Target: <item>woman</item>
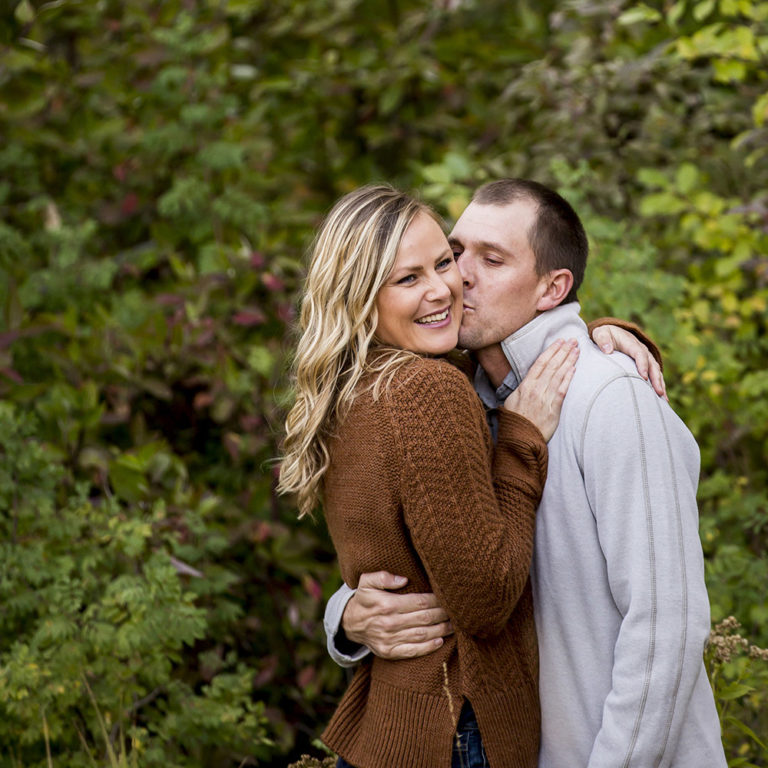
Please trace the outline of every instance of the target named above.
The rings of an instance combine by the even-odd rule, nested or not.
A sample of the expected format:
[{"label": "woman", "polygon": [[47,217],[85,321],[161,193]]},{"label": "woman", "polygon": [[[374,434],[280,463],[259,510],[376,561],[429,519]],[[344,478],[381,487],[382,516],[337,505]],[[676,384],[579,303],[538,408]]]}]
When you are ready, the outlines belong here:
[{"label": "woman", "polygon": [[473,732],[473,709],[481,725],[483,746],[493,766],[536,766],[538,744],[537,656],[529,580],[535,511],[546,475],[546,440],[553,433],[578,352],[574,343],[560,341],[546,351],[500,413],[498,443],[493,451],[482,406],[464,374],[440,357],[455,348],[461,319],[462,283],[448,243],[432,210],[388,186],[366,186],[338,201],[317,234],[301,312],[302,335],[296,355],[296,402],[287,419],[280,491],[296,493],[302,516],[322,503],[345,582],[354,586],[362,572],[385,570],[408,577],[408,592],[436,592],[456,631],[437,652],[416,659],[392,662],[377,657],[360,666],[323,737],[328,746],[357,768],[449,766],[453,752],[457,766],[467,756],[453,746],[463,727]]}]

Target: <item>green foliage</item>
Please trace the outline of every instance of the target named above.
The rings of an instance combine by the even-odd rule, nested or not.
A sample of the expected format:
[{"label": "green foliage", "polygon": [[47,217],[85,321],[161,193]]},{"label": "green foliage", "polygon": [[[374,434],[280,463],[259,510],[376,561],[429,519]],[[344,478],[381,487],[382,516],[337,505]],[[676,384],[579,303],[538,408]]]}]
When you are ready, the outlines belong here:
[{"label": "green foliage", "polygon": [[[286,373],[303,254],[321,215],[337,196],[360,183],[380,179],[418,188],[451,220],[459,214],[475,183],[505,175],[529,176],[556,185],[573,201],[586,222],[594,252],[581,298],[586,315],[613,314],[640,321],[664,349],[669,395],[702,446],[701,521],[713,618],[736,615],[757,644],[768,645],[766,508],[768,308],[768,3],[751,0],[686,0],[639,3],[391,0],[98,2],[11,0],[0,24],[0,392],[3,401],[0,500],[3,549],[0,660],[0,766],[52,764],[61,768],[112,759],[123,763],[226,766],[298,759],[328,717],[345,679],[325,657],[320,615],[339,578],[324,528],[294,521],[295,511],[274,496],[274,460],[287,390]],[[762,660],[720,674],[754,690],[730,700],[725,735],[732,764],[760,764],[768,737]]]},{"label": "green foliage", "polygon": [[[759,723],[762,694],[768,681],[768,650],[749,644],[748,640],[737,633],[740,623],[731,615],[716,625],[711,632],[710,641],[705,654],[705,662],[712,686],[723,732],[726,752],[735,756],[729,761],[729,765],[757,768],[768,760],[768,743],[747,724],[743,714],[745,710],[751,714],[749,721]],[[735,706],[740,707],[739,717],[731,713]]]},{"label": "green foliage", "polygon": [[[57,764],[81,765],[86,753],[99,754],[105,749],[121,754],[117,735],[123,733],[135,758],[143,765],[195,765],[205,754],[215,754],[222,738],[230,751],[249,754],[255,742],[265,742],[263,707],[251,699],[251,673],[233,658],[220,660],[218,673],[197,690],[175,669],[183,655],[210,632],[208,612],[189,583],[192,570],[173,555],[177,541],[162,499],[127,509],[114,497],[88,498],[84,485],[72,486],[61,459],[37,437],[32,420],[7,403],[0,403],[0,430],[4,437],[0,458],[0,534],[1,546],[0,599],[2,606],[0,656],[0,741],[9,752],[0,756],[4,764],[44,765],[43,739],[56,747]],[[216,582],[200,573],[193,575],[215,590]],[[110,733],[103,737],[103,722]]]}]

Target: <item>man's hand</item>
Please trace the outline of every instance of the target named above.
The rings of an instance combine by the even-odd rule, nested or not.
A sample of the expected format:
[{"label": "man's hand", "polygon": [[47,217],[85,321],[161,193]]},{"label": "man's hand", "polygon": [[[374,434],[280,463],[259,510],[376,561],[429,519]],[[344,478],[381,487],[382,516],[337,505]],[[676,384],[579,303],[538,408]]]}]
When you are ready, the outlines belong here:
[{"label": "man's hand", "polygon": [[646,346],[628,331],[613,325],[604,325],[595,329],[592,334],[593,341],[597,344],[604,353],[609,354],[615,350],[622,352],[633,359],[639,373],[643,378],[651,383],[657,394],[668,400],[661,367]]},{"label": "man's hand", "polygon": [[443,644],[443,637],[454,632],[445,612],[438,604],[433,593],[407,594],[391,594],[385,590],[401,588],[407,583],[407,579],[381,571],[368,574],[362,574],[355,594],[348,602],[342,617],[342,628],[350,641],[367,646],[376,656],[392,660],[418,657],[434,651]]}]

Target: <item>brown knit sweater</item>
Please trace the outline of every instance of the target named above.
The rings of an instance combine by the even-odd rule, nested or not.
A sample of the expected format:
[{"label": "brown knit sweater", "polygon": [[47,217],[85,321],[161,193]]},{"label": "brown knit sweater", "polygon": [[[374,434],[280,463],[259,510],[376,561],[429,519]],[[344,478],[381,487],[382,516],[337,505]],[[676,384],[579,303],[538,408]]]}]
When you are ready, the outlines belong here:
[{"label": "brown knit sweater", "polygon": [[361,664],[323,736],[324,743],[357,768],[448,768],[455,726],[464,698],[470,699],[477,717],[486,753],[493,768],[535,768],[539,740],[538,663],[529,577],[536,509],[546,476],[547,447],[538,429],[518,414],[501,412],[498,442],[494,453],[481,404],[466,377],[446,361],[420,358],[403,366],[376,402],[369,391],[357,399],[330,445],[331,464],[325,480],[325,512],[345,582],[356,587],[361,573],[386,570],[409,578],[405,592],[434,592],[456,628],[439,650],[417,659],[393,661],[372,657]]}]

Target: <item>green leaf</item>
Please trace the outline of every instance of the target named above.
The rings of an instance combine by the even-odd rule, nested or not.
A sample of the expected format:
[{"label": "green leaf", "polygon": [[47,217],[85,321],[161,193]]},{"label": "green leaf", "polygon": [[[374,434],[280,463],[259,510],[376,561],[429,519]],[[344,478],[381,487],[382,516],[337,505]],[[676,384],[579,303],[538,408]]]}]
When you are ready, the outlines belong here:
[{"label": "green leaf", "polygon": [[684,163],[678,167],[676,174],[676,186],[679,192],[684,195],[690,194],[699,184],[699,172],[696,166],[690,163]]},{"label": "green leaf", "polygon": [[702,2],[697,2],[694,6],[693,14],[695,19],[700,22],[707,18],[714,11],[716,4],[716,0],[705,0]]},{"label": "green leaf", "polygon": [[764,126],[768,121],[768,92],[766,92],[757,99],[753,107],[753,116],[755,123],[758,127]]},{"label": "green leaf", "polygon": [[122,457],[116,461],[111,462],[109,466],[109,479],[117,496],[129,502],[135,503],[141,500],[149,490],[144,474],[140,469],[130,466],[125,457]]},{"label": "green leaf", "polygon": [[672,5],[667,13],[667,21],[671,27],[675,28],[685,12],[687,3],[687,0],[679,0]]},{"label": "green leaf", "polygon": [[637,178],[639,182],[649,189],[664,189],[669,183],[669,179],[667,174],[659,169],[651,168],[641,168],[637,173]]},{"label": "green leaf", "polygon": [[719,82],[740,82],[744,80],[746,76],[747,70],[745,63],[740,61],[723,59],[718,59],[713,62],[713,67],[715,75],[715,79]]},{"label": "green leaf", "polygon": [[680,213],[687,208],[687,204],[677,196],[667,192],[663,192],[644,196],[641,200],[639,209],[642,216],[675,215]]},{"label": "green leaf", "polygon": [[217,141],[209,144],[202,150],[199,156],[200,162],[213,170],[222,171],[241,167],[244,159],[245,149],[241,144],[236,144],[231,142]]},{"label": "green leaf", "polygon": [[254,346],[249,350],[248,357],[248,366],[253,370],[263,376],[268,377],[272,374],[275,363],[274,357],[270,351],[264,347]]},{"label": "green leaf", "polygon": [[22,24],[30,24],[34,19],[36,14],[34,8],[29,0],[21,0],[16,6],[14,13],[15,18]]},{"label": "green leaf", "polygon": [[642,22],[649,22],[654,23],[662,20],[662,14],[657,10],[645,4],[642,3],[621,13],[618,19],[618,23],[626,26]]},{"label": "green leaf", "polygon": [[764,750],[768,750],[764,741],[746,724],[737,718],[730,715],[726,717],[726,722],[733,726],[742,733],[750,738]]},{"label": "green leaf", "polygon": [[379,99],[379,112],[383,115],[388,115],[392,113],[398,105],[402,96],[402,87],[398,82],[387,87],[382,93]]},{"label": "green leaf", "polygon": [[717,698],[723,701],[729,701],[738,699],[750,693],[755,689],[751,686],[743,683],[734,682],[718,687],[716,692]]}]

